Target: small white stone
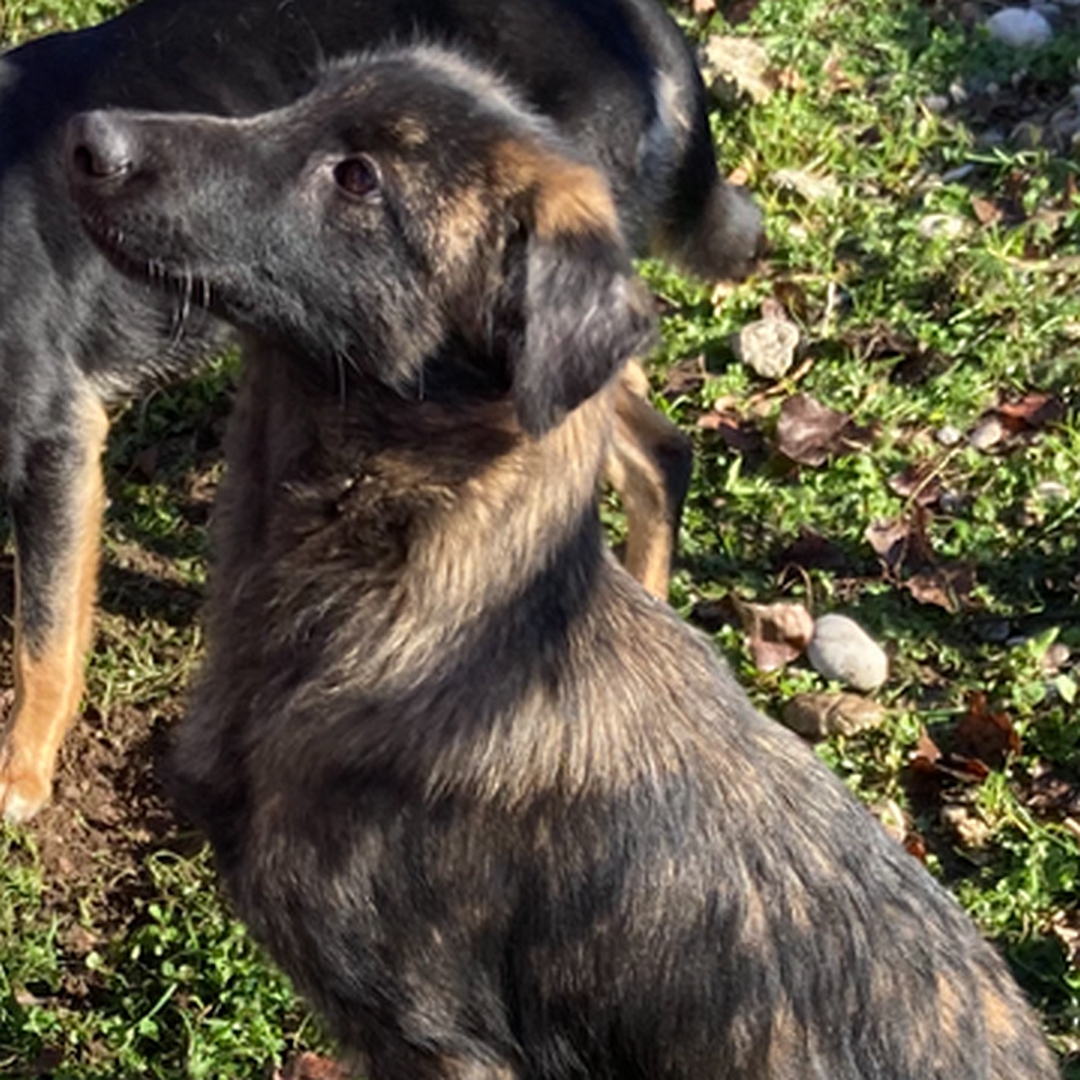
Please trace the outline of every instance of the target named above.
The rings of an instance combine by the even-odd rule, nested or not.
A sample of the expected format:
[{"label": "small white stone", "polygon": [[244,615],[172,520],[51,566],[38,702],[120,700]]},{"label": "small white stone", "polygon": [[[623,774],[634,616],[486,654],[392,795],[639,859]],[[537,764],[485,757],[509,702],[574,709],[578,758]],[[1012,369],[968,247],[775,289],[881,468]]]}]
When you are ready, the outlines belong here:
[{"label": "small white stone", "polygon": [[947,424],[939,428],[935,436],[939,444],[945,447],[950,447],[958,445],[963,438],[963,433],[953,425]]},{"label": "small white stone", "polygon": [[942,213],[933,213],[922,216],[919,221],[917,227],[919,235],[927,239],[938,237],[949,239],[956,239],[969,231],[969,223],[957,215]]},{"label": "small white stone", "polygon": [[735,351],[739,359],[761,377],[774,380],[783,377],[793,365],[800,337],[797,325],[783,319],[767,318],[747,325],[742,328],[735,342]]},{"label": "small white stone", "polygon": [[814,634],[807,648],[808,659],[816,671],[828,679],[838,681],[864,692],[872,691],[884,684],[888,676],[888,660],[884,651],[857,622],[843,615],[827,614],[816,620]]},{"label": "small white stone", "polygon": [[1035,48],[1045,44],[1052,38],[1052,28],[1046,18],[1037,11],[1013,7],[1000,9],[986,21],[987,30],[992,38],[1015,48]]},{"label": "small white stone", "polygon": [[1069,498],[1071,493],[1069,488],[1065,485],[1056,481],[1045,481],[1037,485],[1035,492],[1041,498],[1048,501],[1063,501]]},{"label": "small white stone", "polygon": [[1006,434],[1004,426],[996,416],[991,415],[982,419],[976,426],[969,436],[969,444],[978,451],[985,452],[1002,442]]}]

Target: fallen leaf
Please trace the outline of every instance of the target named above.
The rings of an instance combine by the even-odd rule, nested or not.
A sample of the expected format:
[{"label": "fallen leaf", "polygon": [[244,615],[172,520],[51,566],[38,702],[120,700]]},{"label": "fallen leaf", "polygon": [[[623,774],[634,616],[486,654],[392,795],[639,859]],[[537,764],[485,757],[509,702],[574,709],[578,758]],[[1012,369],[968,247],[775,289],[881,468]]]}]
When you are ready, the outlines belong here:
[{"label": "fallen leaf", "polygon": [[888,480],[888,487],[901,498],[908,499],[923,507],[930,507],[937,503],[943,490],[943,485],[935,470],[937,466],[931,462],[917,462],[908,466],[902,473],[895,475]]},{"label": "fallen leaf", "polygon": [[747,22],[759,4],[761,0],[724,0],[722,7],[722,13],[726,24],[733,27]]},{"label": "fallen leaf", "polygon": [[766,50],[750,37],[712,35],[705,42],[701,57],[702,74],[707,86],[723,101],[734,103],[744,94],[756,103],[763,103],[771,97],[773,90]]},{"label": "fallen leaf", "polygon": [[850,693],[807,692],[796,695],[787,702],[782,711],[782,722],[789,728],[806,739],[817,740],[834,735],[850,735],[881,725],[886,715],[884,708],[875,702],[858,694]]},{"label": "fallen leaf", "polygon": [[764,605],[745,602],[733,597],[734,605],[746,634],[755,666],[762,671],[777,670],[796,658],[804,651],[814,632],[814,619],[801,603],[779,603]]},{"label": "fallen leaf", "polygon": [[802,93],[806,88],[806,82],[798,70],[792,67],[785,67],[775,72],[773,78],[778,88],[793,93]]},{"label": "fallen leaf", "polygon": [[904,848],[910,855],[921,862],[925,863],[927,859],[927,847],[924,839],[918,832],[909,832],[904,839]]},{"label": "fallen leaf", "polygon": [[738,187],[744,187],[748,186],[752,175],[750,167],[745,164],[741,164],[730,171],[726,178],[727,182],[732,185]]},{"label": "fallen leaf", "polygon": [[762,300],[761,307],[761,318],[765,320],[779,320],[787,322],[790,321],[789,315],[782,301],[775,295],[766,297]]},{"label": "fallen leaf", "polygon": [[976,759],[991,768],[1000,768],[1008,756],[1018,754],[1021,748],[1020,738],[1007,714],[1003,712],[990,712],[987,697],[982,691],[971,694],[966,714],[957,727],[954,736],[956,751],[963,756]]},{"label": "fallen leaf", "polygon": [[703,599],[695,604],[691,612],[691,620],[709,633],[714,633],[723,627],[739,625],[740,621],[731,596],[729,595],[718,599],[714,598]]},{"label": "fallen leaf", "polygon": [[926,728],[922,725],[917,741],[916,748],[913,752],[910,761],[911,766],[920,771],[933,771],[943,755]]},{"label": "fallen leaf", "polygon": [[978,221],[984,226],[991,226],[1000,223],[1005,215],[1001,208],[992,201],[974,195],[971,199],[972,209]]},{"label": "fallen leaf", "polygon": [[914,574],[904,581],[903,585],[917,602],[937,606],[951,613],[955,613],[970,603],[976,580],[975,566],[969,563],[955,562],[936,566],[931,569]]},{"label": "fallen leaf", "polygon": [[866,528],[864,535],[881,561],[885,570],[890,576],[899,577],[902,570],[921,572],[936,569],[937,565],[928,534],[928,514],[923,508],[916,506],[908,513],[898,518],[886,521],[876,521]]},{"label": "fallen leaf", "polygon": [[745,419],[732,409],[724,408],[717,408],[699,416],[697,424],[701,430],[716,432],[728,448],[747,457],[756,457],[763,454],[766,445],[764,436],[751,421]]},{"label": "fallen leaf", "polygon": [[[800,334],[796,325],[781,310],[781,317],[765,317],[742,326],[734,340],[734,352],[739,360],[762,378],[776,380],[782,378],[792,368],[800,341]],[[769,307],[779,310],[779,306],[774,300]]]},{"label": "fallen leaf", "polygon": [[146,481],[151,483],[154,479],[157,471],[159,454],[159,447],[155,444],[140,450],[133,455],[132,462],[133,471],[139,474]]},{"label": "fallen leaf", "polygon": [[1057,771],[1050,763],[1042,762],[1035,767],[1029,780],[1023,790],[1023,800],[1025,805],[1034,812],[1044,815],[1080,817],[1080,785],[1074,780]]},{"label": "fallen leaf", "polygon": [[692,0],[692,11],[695,16],[708,16],[716,10],[716,0]]},{"label": "fallen leaf", "polygon": [[923,726],[920,731],[916,748],[909,761],[909,766],[915,773],[939,782],[947,780],[954,780],[968,784],[980,784],[989,776],[991,770],[981,760],[968,758],[954,753],[943,753]]},{"label": "fallen leaf", "polygon": [[781,407],[777,425],[777,444],[779,451],[791,460],[800,464],[819,466],[825,463],[829,457],[868,443],[872,434],[870,429],[858,427],[846,413],[827,407],[806,394],[800,393],[787,398]]},{"label": "fallen leaf", "polygon": [[672,364],[667,370],[665,382],[661,390],[662,395],[669,398],[683,396],[694,392],[704,385],[707,376],[705,358],[703,354],[681,359]]},{"label": "fallen leaf", "polygon": [[1043,428],[1062,419],[1066,411],[1063,403],[1054,393],[1036,392],[1027,395],[1017,401],[999,404],[993,411],[1007,429],[1014,434],[1029,430]]},{"label": "fallen leaf", "polygon": [[835,201],[841,195],[841,187],[836,178],[830,175],[792,168],[786,168],[775,171],[771,178],[778,187],[793,191],[811,202]]},{"label": "fallen leaf", "polygon": [[960,847],[969,850],[982,850],[989,840],[992,832],[991,827],[973,807],[962,803],[950,803],[941,807],[939,818],[942,824],[952,832]]}]

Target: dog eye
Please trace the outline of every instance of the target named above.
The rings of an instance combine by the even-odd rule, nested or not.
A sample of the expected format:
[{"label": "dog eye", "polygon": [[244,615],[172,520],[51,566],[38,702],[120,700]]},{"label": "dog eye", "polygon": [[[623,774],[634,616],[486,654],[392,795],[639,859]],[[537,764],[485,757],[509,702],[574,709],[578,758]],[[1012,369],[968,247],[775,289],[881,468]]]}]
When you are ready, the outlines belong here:
[{"label": "dog eye", "polygon": [[379,172],[375,162],[364,156],[345,159],[337,164],[334,170],[335,181],[340,189],[352,197],[361,198],[369,196],[378,191],[380,180]]}]

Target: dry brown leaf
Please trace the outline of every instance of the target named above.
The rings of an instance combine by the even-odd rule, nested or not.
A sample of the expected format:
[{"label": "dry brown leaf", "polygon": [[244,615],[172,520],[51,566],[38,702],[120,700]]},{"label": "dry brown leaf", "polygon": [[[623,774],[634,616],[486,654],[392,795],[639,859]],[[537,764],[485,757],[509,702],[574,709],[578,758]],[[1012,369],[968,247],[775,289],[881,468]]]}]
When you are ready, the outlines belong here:
[{"label": "dry brown leaf", "polygon": [[776,186],[793,191],[810,202],[832,201],[839,198],[842,190],[839,181],[831,175],[804,169],[790,168],[782,168],[772,173],[771,179]]},{"label": "dry brown leaf", "polygon": [[755,666],[762,671],[777,670],[796,658],[804,651],[814,632],[814,619],[803,605],[795,603],[779,603],[764,605],[749,603],[733,598],[735,608],[747,636]]},{"label": "dry brown leaf", "polygon": [[778,88],[793,93],[802,93],[806,88],[806,82],[796,68],[788,67],[777,70],[773,73],[773,80]]},{"label": "dry brown leaf", "polygon": [[930,507],[937,503],[943,491],[943,486],[939,476],[935,473],[935,463],[923,461],[911,464],[902,473],[895,475],[888,480],[888,487],[901,498],[908,499],[923,507]]},{"label": "dry brown leaf", "polygon": [[1013,434],[1027,430],[1043,428],[1059,421],[1064,417],[1066,411],[1063,403],[1056,395],[1044,392],[1033,392],[1017,401],[1002,403],[992,411]]},{"label": "dry brown leaf", "polygon": [[782,713],[783,724],[808,740],[817,740],[836,735],[852,735],[864,730],[880,726],[886,715],[885,709],[876,702],[855,693],[806,692],[796,695],[787,702]]},{"label": "dry brown leaf", "polygon": [[694,356],[680,359],[669,367],[661,393],[667,397],[678,397],[695,392],[705,383],[707,375],[704,354]]},{"label": "dry brown leaf", "polygon": [[747,457],[753,457],[763,454],[765,447],[765,438],[752,421],[744,419],[732,408],[718,407],[698,417],[697,424],[700,429],[715,432],[728,448]]},{"label": "dry brown leaf", "polygon": [[955,780],[965,783],[982,783],[990,773],[990,769],[982,762],[977,759],[971,759],[952,753],[942,753],[924,726],[920,731],[916,748],[909,761],[909,765],[913,772],[937,783],[948,780]]},{"label": "dry brown leaf", "polygon": [[902,583],[917,602],[938,606],[952,614],[969,604],[976,581],[975,565],[969,563],[953,562],[914,574]]},{"label": "dry brown leaf", "polygon": [[1043,762],[1034,768],[1023,795],[1024,804],[1033,811],[1040,814],[1057,816],[1064,815],[1076,817],[1080,816],[1080,785],[1071,779],[1055,771],[1049,763]]},{"label": "dry brown leaf", "polygon": [[776,295],[766,297],[762,300],[761,307],[761,318],[765,320],[776,320],[788,322],[790,320],[788,312],[783,303]]},{"label": "dry brown leaf", "polygon": [[1002,209],[994,202],[974,195],[971,199],[972,209],[978,221],[984,226],[996,225],[1001,222],[1005,215]]},{"label": "dry brown leaf", "polygon": [[954,738],[956,749],[959,754],[976,759],[991,768],[1000,768],[1009,755],[1019,754],[1021,747],[1021,740],[1006,712],[990,712],[986,695],[980,691],[971,695],[966,714],[957,727]]},{"label": "dry brown leaf", "polygon": [[921,862],[925,863],[927,859],[927,847],[924,839],[919,833],[912,831],[907,834],[904,839],[904,845],[906,852]]},{"label": "dry brown leaf", "polygon": [[767,53],[760,43],[749,37],[714,34],[707,38],[700,52],[702,73],[708,88],[722,100],[733,104],[744,95],[757,103],[767,101],[772,94],[773,88]]},{"label": "dry brown leaf", "polygon": [[898,577],[903,569],[919,573],[936,569],[937,562],[934,556],[928,532],[929,515],[923,508],[916,506],[907,514],[889,521],[877,521],[868,526],[864,535],[881,561],[888,576]]},{"label": "dry brown leaf", "polygon": [[777,447],[782,454],[797,463],[814,466],[822,465],[829,457],[868,443],[872,434],[869,429],[860,427],[845,413],[827,407],[806,394],[798,393],[786,399],[781,408],[777,424]]}]

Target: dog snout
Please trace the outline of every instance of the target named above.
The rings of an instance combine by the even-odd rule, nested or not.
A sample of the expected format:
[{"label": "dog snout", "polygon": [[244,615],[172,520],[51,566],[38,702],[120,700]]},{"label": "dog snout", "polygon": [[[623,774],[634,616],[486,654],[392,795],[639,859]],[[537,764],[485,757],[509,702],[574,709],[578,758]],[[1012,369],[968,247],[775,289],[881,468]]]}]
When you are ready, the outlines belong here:
[{"label": "dog snout", "polygon": [[65,143],[65,161],[70,183],[75,187],[98,187],[116,185],[136,170],[139,154],[136,132],[117,114],[104,111],[96,111],[76,115],[68,124]]}]

